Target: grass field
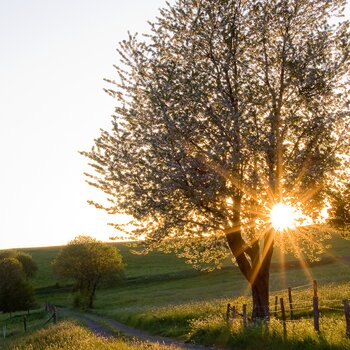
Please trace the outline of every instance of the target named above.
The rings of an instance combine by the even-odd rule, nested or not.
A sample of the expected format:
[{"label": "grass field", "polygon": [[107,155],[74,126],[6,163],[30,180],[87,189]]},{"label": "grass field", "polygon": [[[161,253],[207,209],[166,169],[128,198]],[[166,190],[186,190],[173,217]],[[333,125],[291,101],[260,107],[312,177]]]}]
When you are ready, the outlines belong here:
[{"label": "grass field", "polygon": [[[248,286],[238,269],[229,261],[225,262],[223,269],[209,273],[195,271],[182,260],[173,255],[154,252],[146,256],[130,254],[127,245],[119,243],[115,245],[120,249],[126,263],[126,281],[120,286],[110,289],[100,289],[97,294],[95,313],[119,320],[154,333],[209,344],[216,343],[253,349],[280,348],[299,349],[302,341],[306,348],[325,349],[332,348],[337,349],[350,348],[350,343],[345,338],[345,324],[342,313],[322,310],[322,331],[319,336],[314,332],[308,314],[297,313],[296,317],[300,319],[298,323],[287,323],[287,338],[283,334],[280,322],[273,321],[273,326],[268,330],[259,327],[243,332],[240,324],[226,325],[224,318],[227,302],[236,303],[240,308],[243,302],[250,303],[249,290]],[[272,296],[286,296],[286,291],[278,292],[290,286],[295,287],[309,284],[314,278],[318,281],[320,288],[320,300],[341,300],[345,298],[350,299],[350,242],[334,236],[331,243],[332,247],[321,262],[311,265],[308,274],[301,268],[294,257],[289,255],[285,257],[286,264],[282,265],[277,249],[274,257],[270,276]],[[57,281],[51,270],[51,263],[60,247],[27,249],[39,266],[38,274],[34,280],[39,302],[49,301],[64,306],[71,306],[72,298],[68,288],[55,288],[56,281],[62,286],[67,282]],[[311,298],[312,290],[308,287],[295,290],[296,302]],[[339,302],[334,307],[341,308]],[[252,343],[253,338],[258,340]]]},{"label": "grass field", "polygon": [[142,350],[146,349],[153,350],[174,350],[177,348],[158,345],[153,345],[146,343],[132,341],[128,341],[120,339],[116,340],[110,340],[98,338],[75,322],[65,321],[60,323],[57,325],[51,325],[40,330],[37,330],[17,341],[12,341],[11,343],[3,344],[3,349],[14,350],[44,350],[48,349],[87,350]]}]

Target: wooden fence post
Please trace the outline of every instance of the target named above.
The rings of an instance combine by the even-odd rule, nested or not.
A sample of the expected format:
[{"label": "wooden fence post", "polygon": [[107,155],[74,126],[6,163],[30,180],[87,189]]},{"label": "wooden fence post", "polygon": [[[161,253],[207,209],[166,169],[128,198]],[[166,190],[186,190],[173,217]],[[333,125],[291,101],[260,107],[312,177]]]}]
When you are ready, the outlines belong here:
[{"label": "wooden fence post", "polygon": [[275,296],[275,301],[274,312],[274,316],[277,317],[278,302],[278,296]]},{"label": "wooden fence post", "polygon": [[55,306],[53,306],[53,323],[56,324],[57,322],[57,311]]},{"label": "wooden fence post", "polygon": [[292,288],[290,287],[289,286],[288,291],[289,304],[290,310],[290,318],[292,321],[293,317],[293,309],[292,294]]},{"label": "wooden fence post", "polygon": [[226,318],[226,322],[229,322],[230,318],[230,312],[231,306],[229,302],[227,305]]},{"label": "wooden fence post", "polygon": [[232,313],[231,314],[232,320],[235,320],[236,318],[236,308],[237,307],[233,306],[231,308]]},{"label": "wooden fence post", "polygon": [[318,297],[318,293],[317,282],[315,279],[313,282],[313,285],[314,297]]},{"label": "wooden fence post", "polygon": [[27,318],[25,315],[23,319],[24,332],[28,331],[27,330]]},{"label": "wooden fence post", "polygon": [[283,325],[284,335],[286,335],[286,317],[284,303],[284,299],[282,298],[280,298],[280,304],[282,317]]},{"label": "wooden fence post", "polygon": [[243,318],[243,325],[245,329],[247,326],[247,305],[245,304],[243,304],[243,310],[242,314]]},{"label": "wooden fence post", "polygon": [[348,300],[343,300],[344,307],[344,311],[346,323],[346,335],[349,339],[350,337],[350,308]]},{"label": "wooden fence post", "polygon": [[[319,305],[318,298],[319,297],[315,296],[313,298],[313,311],[314,323],[314,327],[315,331],[319,332]],[[317,290],[316,291],[317,293]]]}]

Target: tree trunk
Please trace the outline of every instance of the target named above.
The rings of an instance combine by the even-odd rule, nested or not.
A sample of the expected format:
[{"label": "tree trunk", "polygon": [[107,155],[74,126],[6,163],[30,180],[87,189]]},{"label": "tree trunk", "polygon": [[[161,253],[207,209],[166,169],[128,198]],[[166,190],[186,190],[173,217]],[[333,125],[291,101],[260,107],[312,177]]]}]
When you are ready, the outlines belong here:
[{"label": "tree trunk", "polygon": [[[267,319],[269,316],[269,273],[273,251],[274,241],[274,234],[273,230],[266,233],[264,240],[254,243],[251,247],[247,246],[242,237],[240,231],[226,233],[226,237],[230,248],[239,268],[251,286],[253,306],[253,312],[252,316],[253,320],[260,319]],[[250,261],[246,258],[250,256]]]},{"label": "tree trunk", "polygon": [[253,303],[253,311],[252,316],[253,320],[260,319],[269,319],[269,266],[267,267],[265,266],[264,270],[260,269],[257,277],[253,283],[251,283],[251,287]]},{"label": "tree trunk", "polygon": [[93,303],[94,299],[97,286],[98,282],[94,282],[96,283],[93,283],[92,288],[90,290],[88,306],[88,308],[93,308]]},{"label": "tree trunk", "polygon": [[251,275],[249,281],[251,286],[253,302],[253,312],[252,316],[253,320],[260,319],[269,319],[269,282],[270,268],[274,245],[274,233],[271,229],[266,235],[263,243],[261,242],[262,247],[262,251],[260,252],[259,257],[254,262],[252,272],[257,271],[256,273]]}]

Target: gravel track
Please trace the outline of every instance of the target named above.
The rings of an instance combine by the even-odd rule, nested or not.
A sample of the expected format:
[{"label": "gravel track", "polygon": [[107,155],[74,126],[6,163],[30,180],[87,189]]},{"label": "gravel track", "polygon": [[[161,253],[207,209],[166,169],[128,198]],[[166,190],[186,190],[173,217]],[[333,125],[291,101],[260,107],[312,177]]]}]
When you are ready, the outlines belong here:
[{"label": "gravel track", "polygon": [[[116,337],[115,332],[112,331],[111,328],[115,331],[122,333],[125,336],[152,343],[159,343],[157,344],[172,346],[179,349],[205,350],[216,349],[212,347],[211,348],[196,344],[184,343],[178,340],[166,337],[159,336],[155,336],[151,335],[146,332],[129,326],[112,319],[105,318],[100,316],[90,315],[86,313],[82,313],[75,311],[67,309],[60,309],[63,314],[72,316],[77,319],[82,321],[96,336],[109,337]],[[103,324],[108,324],[108,326],[104,326]]]}]

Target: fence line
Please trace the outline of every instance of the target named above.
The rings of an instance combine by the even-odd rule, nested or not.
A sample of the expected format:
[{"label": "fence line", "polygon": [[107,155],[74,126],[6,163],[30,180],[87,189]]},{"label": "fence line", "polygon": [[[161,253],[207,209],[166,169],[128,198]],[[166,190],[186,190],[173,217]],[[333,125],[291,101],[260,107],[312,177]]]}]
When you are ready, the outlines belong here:
[{"label": "fence line", "polygon": [[[310,320],[314,325],[315,332],[320,332],[320,316],[321,312],[329,310],[339,312],[344,312],[346,327],[346,336],[350,338],[350,308],[348,300],[331,299],[320,299],[318,295],[318,290],[317,281],[314,280],[312,284],[308,284],[295,287],[283,289],[273,293],[284,292],[288,292],[288,303],[285,304],[283,297],[274,296],[274,302],[268,314],[273,315],[280,318],[283,325],[284,334],[286,335],[287,328],[286,327],[286,323],[295,322],[299,322],[299,319],[293,319],[295,312],[299,313],[303,312],[312,313]],[[313,296],[311,300],[294,303],[292,293],[293,290],[307,287],[312,285],[313,289]],[[248,309],[252,312],[252,319],[247,318],[247,305],[243,304],[243,314],[237,314],[243,317],[243,325],[245,329],[248,325],[248,321],[254,321],[254,310],[259,309],[266,309],[266,307],[253,307]],[[236,306],[231,306],[229,303],[227,307],[226,320],[228,322],[236,318]],[[343,308],[337,307],[340,303],[343,304]],[[265,321],[269,322],[269,316],[267,316]],[[285,309],[287,304],[289,306],[289,310]],[[287,314],[291,318],[287,320]]]},{"label": "fence line", "polygon": [[[49,314],[49,318],[40,326],[44,326],[51,321],[53,321],[53,323],[57,323],[57,311],[56,306],[52,304],[46,303],[44,308],[42,310]],[[17,326],[18,328],[18,324],[22,323],[24,332],[27,332],[30,323],[27,316],[28,314],[29,316],[29,309],[27,314],[25,314],[21,315],[21,314],[14,316],[17,318],[21,319],[18,323],[16,322]],[[9,333],[9,322],[12,318],[11,317],[7,319],[2,321],[2,333],[3,339],[7,337]]]},{"label": "fence line", "polygon": [[290,288],[294,289],[292,290],[299,289],[311,286],[314,284],[310,283],[309,284],[301,285],[294,287],[289,287],[287,288],[275,291],[272,292],[274,293],[278,293],[286,291],[288,291],[289,288]]},{"label": "fence line", "polygon": [[336,299],[330,300],[322,299],[323,302],[337,302],[342,303],[343,301],[343,299]]},{"label": "fence line", "polygon": [[335,311],[339,311],[344,312],[344,309],[335,308],[329,307],[322,307],[322,309],[331,310]]}]

